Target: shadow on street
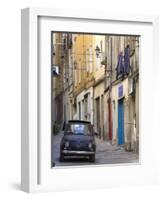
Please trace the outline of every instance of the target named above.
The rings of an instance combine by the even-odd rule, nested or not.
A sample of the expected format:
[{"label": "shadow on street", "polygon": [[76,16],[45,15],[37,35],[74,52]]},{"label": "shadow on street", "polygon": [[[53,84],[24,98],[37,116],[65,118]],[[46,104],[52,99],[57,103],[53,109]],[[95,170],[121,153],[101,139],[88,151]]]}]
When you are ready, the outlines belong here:
[{"label": "shadow on street", "polygon": [[131,163],[138,163],[139,161],[139,157],[137,153],[133,152],[129,152],[125,151],[122,147],[116,146],[111,145],[109,142],[101,140],[98,138],[96,138],[96,158],[94,163],[90,162],[89,157],[75,157],[77,156],[70,157],[66,156],[64,162],[60,162],[60,143],[63,136],[63,132],[61,132],[54,136],[53,137],[53,143],[52,152],[53,166],[71,166],[90,165],[108,164],[112,164]]}]

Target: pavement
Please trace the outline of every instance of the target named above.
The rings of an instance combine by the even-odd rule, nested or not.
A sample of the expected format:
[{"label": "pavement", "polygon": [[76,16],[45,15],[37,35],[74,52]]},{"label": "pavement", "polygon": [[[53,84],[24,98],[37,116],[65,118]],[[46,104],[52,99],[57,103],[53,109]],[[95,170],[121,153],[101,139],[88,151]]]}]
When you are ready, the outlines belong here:
[{"label": "pavement", "polygon": [[60,133],[54,136],[53,135],[53,140],[52,155],[53,163],[55,163],[55,166],[73,166],[90,165],[109,164],[117,164],[126,163],[124,164],[131,163],[138,163],[139,161],[139,157],[137,153],[133,152],[129,152],[125,151],[123,147],[118,146],[114,146],[109,143],[109,142],[101,140],[102,139],[96,138],[96,158],[94,163],[91,163],[88,158],[82,157],[84,158],[71,158],[65,159],[64,163],[59,161],[60,151],[60,142],[63,136],[63,134],[61,131]]}]

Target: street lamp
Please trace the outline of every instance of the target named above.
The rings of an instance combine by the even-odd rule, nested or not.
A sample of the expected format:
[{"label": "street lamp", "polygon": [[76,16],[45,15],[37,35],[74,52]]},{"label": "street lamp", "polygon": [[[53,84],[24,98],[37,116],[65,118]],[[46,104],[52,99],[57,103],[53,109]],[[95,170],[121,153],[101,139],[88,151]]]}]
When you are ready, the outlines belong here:
[{"label": "street lamp", "polygon": [[55,65],[54,66],[53,64],[52,69],[53,76],[59,75],[59,66]]},{"label": "street lamp", "polygon": [[101,53],[102,53],[98,45],[97,44],[95,49],[96,55],[97,59],[98,58],[100,54]]}]

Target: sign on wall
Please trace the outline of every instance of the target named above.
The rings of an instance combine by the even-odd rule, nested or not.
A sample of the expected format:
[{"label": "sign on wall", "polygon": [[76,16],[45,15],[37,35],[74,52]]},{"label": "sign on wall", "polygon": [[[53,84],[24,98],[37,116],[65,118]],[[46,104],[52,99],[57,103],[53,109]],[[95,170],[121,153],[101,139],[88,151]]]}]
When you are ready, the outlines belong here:
[{"label": "sign on wall", "polygon": [[123,97],[123,85],[120,85],[118,88],[118,96],[119,98]]}]

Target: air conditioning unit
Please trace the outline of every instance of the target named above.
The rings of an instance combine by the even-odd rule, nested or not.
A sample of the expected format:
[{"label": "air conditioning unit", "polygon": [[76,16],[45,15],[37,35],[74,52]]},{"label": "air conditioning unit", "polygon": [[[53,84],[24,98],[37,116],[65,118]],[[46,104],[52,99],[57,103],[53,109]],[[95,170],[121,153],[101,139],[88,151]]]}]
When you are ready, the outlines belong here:
[{"label": "air conditioning unit", "polygon": [[59,75],[59,66],[53,65],[52,70],[54,76],[57,75]]}]

